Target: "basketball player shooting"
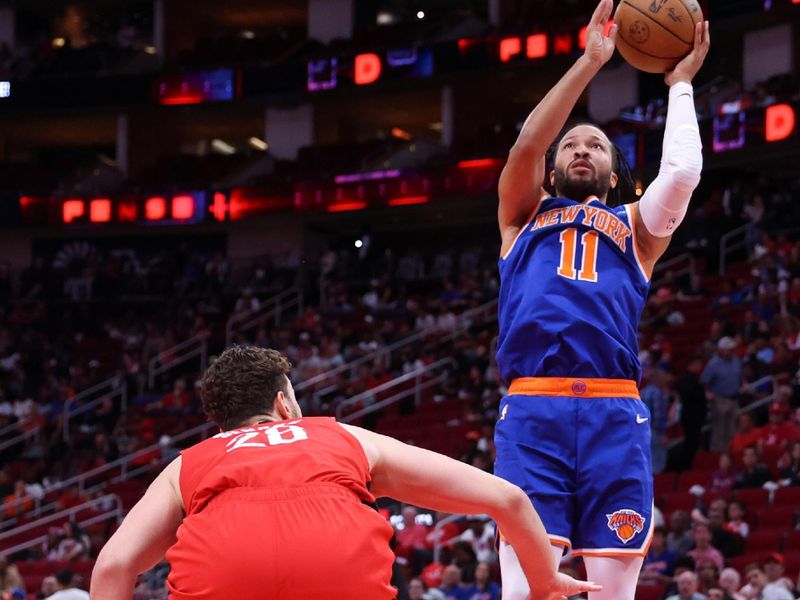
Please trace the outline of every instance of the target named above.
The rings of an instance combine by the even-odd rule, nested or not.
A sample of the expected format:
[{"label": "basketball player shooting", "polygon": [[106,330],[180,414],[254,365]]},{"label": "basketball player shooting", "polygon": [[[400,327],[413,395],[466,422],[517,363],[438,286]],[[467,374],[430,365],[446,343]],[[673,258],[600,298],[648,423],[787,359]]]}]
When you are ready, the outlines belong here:
[{"label": "basketball player shooting", "polygon": [[[591,600],[633,600],[639,572],[651,539],[653,495],[650,456],[650,416],[637,391],[642,371],[638,360],[637,329],[655,263],[667,249],[671,235],[683,219],[702,169],[701,144],[694,106],[692,81],[703,63],[710,44],[708,22],[696,24],[692,51],[664,76],[670,93],[659,173],[639,201],[616,207],[621,160],[605,132],[592,125],[580,125],[567,130],[554,147],[554,168],[547,176],[557,196],[548,196],[542,188],[546,152],[561,131],[582,92],[615,51],[616,25],[603,35],[613,6],[612,0],[600,0],[588,27],[585,52],[527,118],[499,181],[499,224],[501,235],[499,330],[497,362],[501,377],[511,385],[502,402],[495,437],[497,452],[495,473],[525,489],[541,516],[551,543],[553,561],[559,561],[566,546],[585,559],[588,577],[604,587],[589,594]],[[500,554],[504,600],[524,600],[530,593],[512,541],[504,540],[501,526]]]}]

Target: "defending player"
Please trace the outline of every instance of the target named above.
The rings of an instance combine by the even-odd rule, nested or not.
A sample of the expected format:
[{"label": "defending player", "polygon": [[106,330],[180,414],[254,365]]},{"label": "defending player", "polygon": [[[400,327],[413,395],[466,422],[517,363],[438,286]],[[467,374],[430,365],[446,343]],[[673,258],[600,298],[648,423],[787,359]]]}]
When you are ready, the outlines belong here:
[{"label": "defending player", "polygon": [[523,557],[522,569],[535,585],[536,598],[555,599],[598,587],[555,573],[544,528],[526,495],[516,486],[455,460],[355,427],[340,425],[330,418],[302,418],[289,378],[290,363],[279,352],[253,347],[234,347],[224,352],[205,374],[202,391],[204,410],[223,432],[185,451],[160,474],[101,551],[92,576],[91,595],[92,600],[130,600],[137,575],[153,566],[166,554],[172,568],[167,582],[172,600],[330,600],[377,600],[395,598],[396,590],[389,585],[394,557],[388,546],[393,530],[372,506],[376,496],[390,496],[406,502],[452,513],[488,513],[493,515]]},{"label": "defending player", "polygon": [[[701,174],[702,156],[691,82],[704,61],[710,42],[707,22],[696,27],[693,51],[664,77],[670,93],[660,172],[639,202],[617,207],[607,202],[619,180],[617,155],[606,134],[595,126],[581,125],[568,130],[555,147],[554,167],[548,178],[558,197],[542,194],[546,154],[588,83],[613,54],[617,27],[612,25],[607,38],[603,32],[613,7],[612,0],[601,0],[589,24],[585,53],[530,114],[510,154],[499,183],[499,223],[501,235],[499,330],[497,361],[501,377],[511,385],[496,429],[496,474],[522,487],[534,501],[549,535],[555,561],[569,545],[576,555],[584,555],[589,578],[603,585],[603,591],[589,594],[592,600],[633,600],[638,575],[653,532],[649,413],[637,394],[641,371],[638,360],[637,329],[655,263],[668,246],[672,232],[680,224]],[[529,591],[517,558],[523,555],[511,540],[501,538],[500,552],[504,599],[525,599]]]}]

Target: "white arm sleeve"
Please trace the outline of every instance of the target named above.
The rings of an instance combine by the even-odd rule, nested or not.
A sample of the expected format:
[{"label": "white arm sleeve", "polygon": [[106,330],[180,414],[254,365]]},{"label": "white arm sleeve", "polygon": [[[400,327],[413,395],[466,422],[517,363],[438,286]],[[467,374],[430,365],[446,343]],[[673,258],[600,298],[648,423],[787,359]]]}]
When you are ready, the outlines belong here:
[{"label": "white arm sleeve", "polygon": [[667,237],[671,236],[686,214],[693,190],[699,184],[702,168],[702,148],[693,97],[693,89],[690,83],[680,82],[673,85],[670,89],[661,163],[658,175],[646,190],[639,203],[639,211],[645,226],[650,234],[657,237]]}]

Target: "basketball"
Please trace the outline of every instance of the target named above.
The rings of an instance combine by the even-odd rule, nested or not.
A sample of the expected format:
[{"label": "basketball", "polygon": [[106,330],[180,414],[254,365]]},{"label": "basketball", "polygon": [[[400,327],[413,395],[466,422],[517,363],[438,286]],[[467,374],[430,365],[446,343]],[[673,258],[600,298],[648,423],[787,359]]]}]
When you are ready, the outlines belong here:
[{"label": "basketball", "polygon": [[622,0],[618,6],[614,16],[614,21],[618,26],[616,47],[627,62],[641,71],[653,73],[663,73],[670,70],[692,50],[694,42],[694,31],[696,23],[704,21],[702,11],[696,0]]},{"label": "basketball", "polygon": [[627,524],[622,524],[619,528],[618,532],[620,537],[624,540],[630,540],[635,534],[634,530],[632,526]]}]

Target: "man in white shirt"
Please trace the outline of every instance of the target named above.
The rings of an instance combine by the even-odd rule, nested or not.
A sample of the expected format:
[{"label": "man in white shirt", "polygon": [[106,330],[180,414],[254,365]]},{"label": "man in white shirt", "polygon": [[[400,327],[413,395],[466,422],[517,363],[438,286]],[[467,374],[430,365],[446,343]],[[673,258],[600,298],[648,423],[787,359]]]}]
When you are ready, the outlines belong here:
[{"label": "man in white shirt", "polygon": [[75,575],[73,571],[69,569],[63,569],[56,574],[57,585],[58,591],[45,600],[90,600],[89,593],[74,586],[74,581]]}]

